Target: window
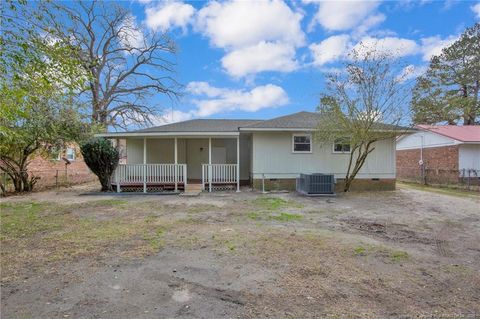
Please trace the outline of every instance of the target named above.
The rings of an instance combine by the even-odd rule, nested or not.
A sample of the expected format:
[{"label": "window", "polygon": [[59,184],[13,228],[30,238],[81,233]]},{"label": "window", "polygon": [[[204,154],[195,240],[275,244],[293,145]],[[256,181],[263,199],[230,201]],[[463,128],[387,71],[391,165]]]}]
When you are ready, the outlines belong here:
[{"label": "window", "polygon": [[76,160],[75,159],[75,152],[74,148],[67,148],[66,151],[66,158],[70,161]]},{"label": "window", "polygon": [[311,153],[311,137],[308,133],[303,135],[293,135],[293,152],[296,153]]},{"label": "window", "polygon": [[342,139],[343,140],[338,140],[334,142],[333,148],[333,152],[336,153],[350,153],[351,148],[350,147],[350,143],[348,140]]}]

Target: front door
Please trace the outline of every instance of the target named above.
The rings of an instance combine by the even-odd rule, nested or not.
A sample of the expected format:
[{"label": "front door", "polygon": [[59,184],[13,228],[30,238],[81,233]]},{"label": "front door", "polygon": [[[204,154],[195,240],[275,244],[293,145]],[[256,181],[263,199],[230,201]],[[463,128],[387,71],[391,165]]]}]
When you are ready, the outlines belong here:
[{"label": "front door", "polygon": [[187,171],[188,179],[191,179],[200,181],[202,177],[202,164],[208,163],[208,139],[187,139],[186,142],[186,153]]}]

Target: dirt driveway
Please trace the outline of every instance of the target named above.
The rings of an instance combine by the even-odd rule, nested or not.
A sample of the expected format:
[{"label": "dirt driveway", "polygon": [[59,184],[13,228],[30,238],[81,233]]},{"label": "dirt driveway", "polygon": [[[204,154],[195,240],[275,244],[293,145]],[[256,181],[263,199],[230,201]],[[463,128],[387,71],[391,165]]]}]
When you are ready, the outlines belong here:
[{"label": "dirt driveway", "polygon": [[193,198],[174,196],[92,196],[80,195],[85,189],[78,188],[59,193],[47,192],[4,199],[1,205],[1,243],[2,265],[1,318],[352,318],[417,317],[480,318],[480,200],[478,196],[461,197],[403,188],[394,192],[349,194],[335,198],[306,198],[291,194],[260,194],[251,192],[206,194]]}]

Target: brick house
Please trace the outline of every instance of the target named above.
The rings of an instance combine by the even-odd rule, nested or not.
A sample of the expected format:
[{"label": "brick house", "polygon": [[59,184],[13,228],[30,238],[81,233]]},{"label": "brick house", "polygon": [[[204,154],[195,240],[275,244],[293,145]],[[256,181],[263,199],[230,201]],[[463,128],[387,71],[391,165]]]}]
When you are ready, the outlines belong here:
[{"label": "brick house", "polygon": [[412,180],[435,183],[456,183],[463,179],[470,177],[470,179],[477,180],[480,173],[480,126],[463,126],[445,125],[439,126],[423,125],[415,126],[419,131],[413,134],[402,136],[397,139],[396,150],[396,164],[397,178],[401,180]]},{"label": "brick house", "polygon": [[51,187],[58,185],[70,185],[93,181],[97,178],[89,169],[83,160],[78,144],[72,144],[61,151],[58,156],[47,158],[44,156],[37,156],[31,160],[28,166],[29,173],[39,178],[34,189],[39,189]]}]

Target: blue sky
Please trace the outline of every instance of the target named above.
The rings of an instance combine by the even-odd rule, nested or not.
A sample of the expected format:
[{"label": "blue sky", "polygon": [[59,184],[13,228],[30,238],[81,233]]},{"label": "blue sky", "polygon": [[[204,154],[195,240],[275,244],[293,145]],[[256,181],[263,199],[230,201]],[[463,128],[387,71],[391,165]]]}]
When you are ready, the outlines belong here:
[{"label": "blue sky", "polygon": [[443,47],[453,42],[465,28],[480,20],[480,1],[404,1],[400,2],[356,1],[322,2],[307,0],[290,2],[276,1],[208,1],[183,2],[179,1],[159,2],[142,0],[120,3],[130,8],[137,24],[146,30],[167,31],[177,43],[179,50],[176,60],[178,64],[176,76],[179,82],[185,85],[185,95],[176,104],[157,97],[155,104],[160,102],[167,122],[196,118],[269,118],[303,110],[314,111],[318,103],[318,97],[324,86],[324,74],[338,66],[348,51],[361,41],[365,43],[375,43],[386,50],[390,50],[414,69],[413,74],[419,74],[425,69],[432,54],[438,54]]}]

